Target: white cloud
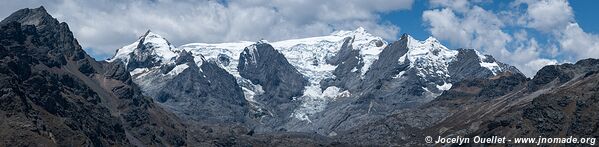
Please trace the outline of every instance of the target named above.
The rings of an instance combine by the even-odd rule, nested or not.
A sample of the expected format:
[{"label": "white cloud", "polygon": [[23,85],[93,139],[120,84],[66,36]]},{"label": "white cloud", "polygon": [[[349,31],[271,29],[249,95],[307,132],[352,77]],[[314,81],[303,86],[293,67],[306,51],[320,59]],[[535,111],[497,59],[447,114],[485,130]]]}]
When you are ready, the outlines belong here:
[{"label": "white cloud", "polygon": [[544,32],[552,37],[552,39],[559,45],[551,45],[552,48],[548,50],[549,54],[553,56],[560,52],[564,55],[567,55],[565,60],[571,60],[576,61],[585,58],[595,58],[599,57],[599,36],[595,34],[585,32],[575,21],[573,9],[569,5],[568,1],[564,0],[542,0],[540,1],[524,0],[522,1],[517,1],[512,5],[527,5],[526,13],[521,17],[526,20],[525,25],[536,30]]},{"label": "white cloud", "polygon": [[451,9],[447,8],[445,9],[440,9],[424,11],[423,14],[423,21],[429,23],[430,27],[429,30],[433,36],[437,37],[438,39],[447,40],[453,44],[460,46],[466,46],[469,44],[469,40],[471,40],[471,36],[470,32],[466,30],[466,28],[461,27],[461,19],[456,16],[454,12]]},{"label": "white cloud", "polygon": [[439,39],[449,41],[452,45],[464,48],[475,48],[487,53],[490,53],[496,56],[507,56],[505,47],[508,42],[512,40],[511,36],[501,30],[503,24],[498,17],[494,14],[485,10],[480,7],[476,6],[465,8],[459,7],[463,10],[456,11],[449,7],[449,8],[428,10],[423,12],[423,21],[429,25],[429,30],[431,34]]},{"label": "white cloud", "polygon": [[542,31],[549,32],[553,31],[557,29],[562,29],[571,21],[573,21],[574,17],[573,11],[566,0],[527,0],[523,1],[517,1],[516,4],[523,3],[527,4],[526,17],[528,27],[534,28]]},{"label": "white cloud", "polygon": [[7,11],[2,10],[0,16],[5,16],[19,8],[45,6],[50,13],[61,21],[67,22],[83,47],[93,48],[90,52],[104,56],[112,55],[117,48],[133,41],[148,29],[163,35],[176,45],[193,42],[222,42],[246,40],[252,41],[262,39],[277,40],[322,35],[341,29],[354,29],[361,25],[370,32],[388,39],[397,39],[399,31],[399,27],[380,19],[379,14],[385,12],[410,9],[414,0],[379,0],[373,1],[351,0],[332,0],[328,1],[312,0],[272,0],[200,1],[184,0],[180,1],[168,0],[142,1],[127,0],[123,1],[104,0],[92,1],[58,0],[45,1],[29,0],[10,0],[4,3],[0,8],[12,8]]},{"label": "white cloud", "polygon": [[435,8],[436,7],[445,7],[450,8],[453,10],[460,11],[469,9],[470,5],[470,2],[467,0],[430,0],[429,2],[431,6],[431,7]]},{"label": "white cloud", "polygon": [[524,74],[530,77],[534,76],[535,73],[541,68],[546,65],[552,65],[557,63],[557,61],[553,59],[549,59],[541,58],[540,55],[541,49],[538,43],[535,38],[530,38],[527,34],[523,34],[523,30],[513,36],[521,37],[515,41],[516,46],[514,51],[510,52],[507,61],[513,64]]},{"label": "white cloud", "polygon": [[584,32],[577,23],[570,23],[559,35],[560,45],[564,51],[575,55],[574,57],[575,59],[592,58],[599,58],[599,36],[597,35]]}]

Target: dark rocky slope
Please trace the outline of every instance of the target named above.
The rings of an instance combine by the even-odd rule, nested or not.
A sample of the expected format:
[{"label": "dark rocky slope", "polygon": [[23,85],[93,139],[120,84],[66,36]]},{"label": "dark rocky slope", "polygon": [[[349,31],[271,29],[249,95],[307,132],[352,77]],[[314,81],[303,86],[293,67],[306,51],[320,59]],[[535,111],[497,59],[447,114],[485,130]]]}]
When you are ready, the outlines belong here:
[{"label": "dark rocky slope", "polygon": [[287,121],[293,110],[297,108],[300,103],[294,99],[294,97],[301,96],[305,86],[308,84],[308,80],[293,67],[287,60],[284,55],[277,51],[270,44],[259,42],[250,46],[246,47],[240,55],[238,67],[239,74],[243,77],[250,80],[254,84],[263,85],[264,93],[255,98],[258,103],[262,103],[267,110],[269,115],[265,115],[264,119],[258,118],[263,125],[264,129],[271,131],[278,125]]},{"label": "dark rocky slope", "polygon": [[138,87],[133,85],[129,76],[122,64],[98,62],[85,53],[74,38],[66,23],[60,23],[46,12],[44,7],[33,9],[22,9],[9,16],[0,23],[0,90],[0,130],[1,146],[91,146],[134,145],[185,145],[186,131],[176,118],[159,107],[149,98],[142,95]]}]

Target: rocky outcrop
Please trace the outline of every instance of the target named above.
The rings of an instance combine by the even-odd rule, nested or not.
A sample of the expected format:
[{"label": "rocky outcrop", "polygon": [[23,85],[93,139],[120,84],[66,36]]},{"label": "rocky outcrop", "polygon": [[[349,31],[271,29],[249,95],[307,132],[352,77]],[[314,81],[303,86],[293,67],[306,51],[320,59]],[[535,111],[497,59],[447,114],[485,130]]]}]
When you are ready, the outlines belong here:
[{"label": "rocky outcrop", "polygon": [[272,46],[266,43],[258,43],[247,47],[246,47],[240,56],[238,67],[241,76],[250,80],[253,84],[257,84],[261,85],[267,93],[267,97],[271,97],[272,100],[267,100],[278,104],[290,102],[294,96],[302,95],[303,87],[307,85],[307,81],[287,60],[284,55],[275,50]]},{"label": "rocky outcrop", "polygon": [[283,121],[286,121],[294,109],[299,105],[298,101],[294,101],[294,97],[301,96],[303,93],[304,88],[308,83],[304,76],[297,71],[287,60],[284,55],[277,51],[268,43],[259,42],[244,49],[240,56],[239,63],[237,67],[240,75],[244,78],[249,79],[253,85],[261,85],[264,91],[263,94],[255,96],[256,101],[265,105],[266,109],[270,112],[270,116],[261,123],[275,124],[279,124]]},{"label": "rocky outcrop", "polygon": [[341,87],[344,89],[350,89],[355,90],[360,88],[360,83],[363,80],[360,78],[361,74],[357,69],[361,69],[364,65],[362,58],[359,53],[359,50],[354,49],[352,46],[354,38],[345,38],[340,50],[336,55],[326,61],[329,64],[338,66],[333,72],[336,78],[331,78],[320,81],[321,85],[321,89],[324,90],[328,87],[333,86]]},{"label": "rocky outcrop", "polygon": [[201,66],[197,67],[189,52],[183,51],[177,60],[177,63],[183,63],[188,66],[185,70],[166,82],[166,84],[159,91],[155,98],[169,109],[183,118],[201,122],[223,123],[244,123],[248,116],[248,105],[244,98],[241,88],[237,84],[235,78],[212,61],[203,61]]}]

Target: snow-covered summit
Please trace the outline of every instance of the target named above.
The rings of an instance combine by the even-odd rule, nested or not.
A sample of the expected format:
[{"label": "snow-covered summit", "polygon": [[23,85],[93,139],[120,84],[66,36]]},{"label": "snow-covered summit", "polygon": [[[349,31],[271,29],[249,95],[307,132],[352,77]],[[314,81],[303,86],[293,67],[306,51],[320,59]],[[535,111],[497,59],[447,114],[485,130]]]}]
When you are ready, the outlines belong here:
[{"label": "snow-covered summit", "polygon": [[410,67],[415,68],[419,71],[418,75],[422,77],[431,76],[446,78],[449,78],[448,66],[451,61],[455,60],[455,58],[459,51],[449,49],[443,45],[434,37],[430,37],[423,41],[416,40],[412,36],[406,35],[408,51],[405,55],[399,58],[399,63],[410,63]]},{"label": "snow-covered summit", "polygon": [[[453,50],[449,49],[439,42],[436,38],[432,37],[432,36],[423,41],[416,40],[411,35],[405,35],[407,42],[408,52],[403,56],[399,59],[399,63],[410,62],[410,67],[415,67],[420,71],[419,76],[431,76],[443,77],[448,78],[449,76],[447,69],[449,63],[455,60],[459,52],[458,50]],[[488,69],[494,74],[503,70],[494,60],[488,60],[488,55],[484,55],[477,51],[473,50],[477,55],[480,66]]]},{"label": "snow-covered summit", "polygon": [[172,58],[178,55],[173,50],[175,47],[171,44],[163,37],[149,30],[146,33],[133,43],[129,45],[123,47],[117,50],[116,55],[107,61],[112,62],[118,60],[120,60],[126,64],[130,62],[131,58],[135,58],[135,56],[140,56],[145,55],[153,57],[155,57],[153,60],[157,62],[169,62],[174,59]]},{"label": "snow-covered summit", "polygon": [[372,63],[377,60],[380,53],[386,46],[387,42],[380,37],[375,36],[369,33],[364,28],[360,27],[352,31],[337,31],[325,36],[314,37],[298,39],[294,39],[275,42],[272,43],[273,46],[284,54],[294,65],[301,66],[300,68],[319,69],[325,68],[326,64],[325,60],[332,57],[338,53],[346,38],[353,38],[352,49],[359,50],[360,55],[363,59],[364,65],[360,71],[363,75],[367,71]]}]

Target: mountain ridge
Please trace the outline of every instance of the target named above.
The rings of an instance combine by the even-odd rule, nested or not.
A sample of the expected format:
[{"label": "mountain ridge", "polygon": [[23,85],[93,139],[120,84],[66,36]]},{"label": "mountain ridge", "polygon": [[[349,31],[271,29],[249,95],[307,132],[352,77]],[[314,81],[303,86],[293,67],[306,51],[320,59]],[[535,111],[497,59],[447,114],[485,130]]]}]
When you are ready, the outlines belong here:
[{"label": "mountain ridge", "polygon": [[[136,69],[128,69],[142,88],[147,87],[161,88],[171,86],[147,83],[148,76],[135,78],[146,73],[173,72],[172,68],[166,68],[180,57],[175,53],[188,52],[196,59],[200,59],[201,64],[214,63],[237,79],[229,85],[239,85],[243,91],[243,96],[249,107],[248,126],[254,128],[259,132],[267,132],[279,130],[310,132],[305,130],[320,128],[319,134],[327,135],[337,127],[322,129],[321,125],[326,125],[333,121],[345,120],[343,117],[325,116],[349,113],[358,110],[360,118],[350,119],[349,123],[369,118],[374,103],[380,103],[374,106],[379,114],[386,114],[401,109],[426,103],[450,88],[451,84],[472,75],[480,78],[493,76],[503,71],[520,72],[514,67],[497,61],[490,56],[481,54],[472,49],[449,50],[433,37],[423,41],[419,41],[406,34],[398,41],[388,45],[382,38],[367,33],[365,29],[359,28],[353,31],[337,31],[328,36],[313,37],[270,42],[262,40],[255,43],[243,41],[239,42],[211,44],[201,43],[191,43],[176,47],[169,44],[167,40],[152,32],[145,33],[155,37],[153,42],[144,42],[145,35],[132,44],[119,49],[113,58],[107,62],[119,61],[135,65],[139,63],[129,61],[137,56],[151,57],[152,61],[159,61],[163,63],[145,67],[128,66]],[[289,86],[296,82],[286,82],[292,74],[262,77],[259,83],[255,79],[264,75],[250,73],[260,73],[262,67],[247,71],[246,64],[258,61],[264,62],[258,66],[269,64],[274,67],[279,67],[278,63],[288,62],[280,66],[282,70],[267,70],[275,73],[297,70],[301,76],[294,76],[308,81],[302,86]],[[296,91],[295,94],[272,94],[272,83],[284,88],[276,91]],[[283,55],[275,60],[268,56],[259,56],[256,51],[266,50],[274,51],[272,55]],[[372,98],[377,95],[388,95],[384,102]],[[352,97],[350,103],[334,101],[346,97]],[[156,49],[146,54],[135,54],[148,49]],[[387,90],[379,90],[384,85],[395,87]],[[315,118],[323,118],[323,122],[313,123]],[[158,90],[144,90],[151,95]],[[336,105],[342,109],[333,108],[329,104]],[[403,52],[391,53],[395,50],[403,50]],[[340,120],[329,120],[328,117],[336,118]],[[363,107],[369,107],[367,111],[363,111]],[[168,106],[175,111],[176,107]],[[148,47],[138,45],[144,43]],[[184,71],[185,67],[176,71]],[[158,78],[162,81],[170,79]],[[285,105],[285,109],[277,108]],[[171,77],[178,77],[176,73]],[[264,99],[265,95],[270,99]]]}]

